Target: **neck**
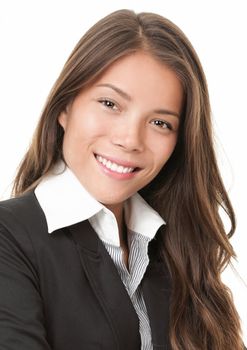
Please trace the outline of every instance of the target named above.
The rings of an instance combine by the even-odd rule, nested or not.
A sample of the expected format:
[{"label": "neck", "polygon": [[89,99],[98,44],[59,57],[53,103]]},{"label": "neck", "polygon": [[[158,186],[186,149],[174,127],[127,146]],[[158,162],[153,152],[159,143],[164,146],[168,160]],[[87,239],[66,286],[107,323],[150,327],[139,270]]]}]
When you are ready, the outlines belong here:
[{"label": "neck", "polygon": [[127,243],[126,228],[124,217],[124,207],[122,202],[121,204],[113,205],[105,205],[108,209],[112,211],[116,218],[118,226],[118,230],[119,234],[120,242],[121,247],[126,246]]},{"label": "neck", "polygon": [[122,250],[123,255],[123,259],[127,269],[129,269],[128,260],[129,251],[127,237],[127,231],[125,222],[124,217],[124,207],[122,202],[121,204],[117,205],[107,205],[107,208],[112,211],[116,218],[118,226],[119,237],[120,241],[120,246]]}]

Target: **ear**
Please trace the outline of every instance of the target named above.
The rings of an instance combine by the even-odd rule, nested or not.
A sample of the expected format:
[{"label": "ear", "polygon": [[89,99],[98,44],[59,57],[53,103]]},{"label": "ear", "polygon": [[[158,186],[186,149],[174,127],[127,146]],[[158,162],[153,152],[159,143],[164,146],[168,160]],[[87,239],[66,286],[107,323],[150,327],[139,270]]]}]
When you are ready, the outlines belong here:
[{"label": "ear", "polygon": [[60,125],[61,125],[65,132],[67,125],[68,119],[68,115],[67,111],[63,111],[63,113],[62,111],[58,117],[58,121]]}]

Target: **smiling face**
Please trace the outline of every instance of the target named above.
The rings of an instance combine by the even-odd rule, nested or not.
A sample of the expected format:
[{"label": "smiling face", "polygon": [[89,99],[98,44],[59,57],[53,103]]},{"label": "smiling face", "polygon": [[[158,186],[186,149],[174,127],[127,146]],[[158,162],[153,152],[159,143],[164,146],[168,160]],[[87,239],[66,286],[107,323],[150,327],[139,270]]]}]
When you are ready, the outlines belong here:
[{"label": "smiling face", "polygon": [[65,161],[84,187],[100,202],[109,207],[119,206],[128,198],[153,180],[167,161],[172,153],[176,144],[180,115],[182,107],[183,92],[181,84],[173,71],[147,54],[140,51],[131,55],[123,57],[111,65],[97,81],[80,93],[66,110],[59,115],[59,122],[64,130],[63,153]]}]

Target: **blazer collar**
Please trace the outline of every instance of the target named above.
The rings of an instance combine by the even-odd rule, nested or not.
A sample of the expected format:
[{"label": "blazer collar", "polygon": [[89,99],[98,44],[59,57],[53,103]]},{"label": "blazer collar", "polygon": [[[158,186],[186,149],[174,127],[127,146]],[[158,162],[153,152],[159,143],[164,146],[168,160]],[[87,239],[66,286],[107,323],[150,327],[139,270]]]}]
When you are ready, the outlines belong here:
[{"label": "blazer collar", "polygon": [[117,270],[103,244],[88,221],[83,221],[67,228],[73,239],[76,245],[77,249],[83,269],[92,288],[92,290],[104,312],[112,330],[116,345],[114,349],[119,350],[125,349],[132,350],[140,349],[139,322],[136,313],[126,290],[117,271]]},{"label": "blazer collar", "polygon": [[170,276],[164,264],[160,262],[151,262],[148,267],[143,279],[142,283],[142,287],[143,295],[148,313],[150,321],[150,325],[152,334],[153,348],[161,350],[170,350],[169,339],[169,308],[170,304],[171,282]]},{"label": "blazer collar", "polygon": [[[83,269],[101,306],[104,310],[116,338],[116,349],[125,349],[132,350],[140,348],[139,325],[138,318],[127,292],[113,263],[103,244],[88,221],[84,221],[68,227],[68,229],[76,245]],[[169,308],[170,288],[171,286],[169,274],[165,267],[164,263],[158,262],[151,256],[149,265],[145,274],[141,285],[145,302],[149,316],[154,350],[169,350]],[[158,243],[154,240],[150,244],[150,250]],[[125,341],[120,346],[118,342],[121,339]]]}]

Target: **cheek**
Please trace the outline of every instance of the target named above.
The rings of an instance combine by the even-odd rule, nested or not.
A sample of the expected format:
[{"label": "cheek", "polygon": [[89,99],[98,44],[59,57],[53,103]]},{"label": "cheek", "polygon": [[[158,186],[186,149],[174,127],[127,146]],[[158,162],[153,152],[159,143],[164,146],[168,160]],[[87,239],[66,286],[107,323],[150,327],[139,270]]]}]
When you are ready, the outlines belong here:
[{"label": "cheek", "polygon": [[155,163],[158,168],[162,168],[162,167],[167,161],[169,159],[175,148],[177,140],[177,134],[173,134],[166,137],[156,138],[155,142],[153,142],[152,147],[153,158],[155,161]]},{"label": "cheek", "polygon": [[82,116],[78,117],[78,116],[70,120],[66,129],[64,137],[66,142],[73,143],[83,143],[86,141],[84,140],[94,139],[105,133],[106,133],[107,129],[104,124],[105,123],[100,122],[99,119],[94,116],[89,114],[88,116]]}]

